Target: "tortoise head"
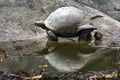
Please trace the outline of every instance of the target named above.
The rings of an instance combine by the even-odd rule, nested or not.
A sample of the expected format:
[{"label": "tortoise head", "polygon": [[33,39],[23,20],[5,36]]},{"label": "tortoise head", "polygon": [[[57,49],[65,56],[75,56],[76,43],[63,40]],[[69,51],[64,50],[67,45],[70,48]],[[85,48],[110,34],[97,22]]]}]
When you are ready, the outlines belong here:
[{"label": "tortoise head", "polygon": [[49,29],[45,26],[44,21],[35,21],[34,25],[42,28],[43,29],[47,30]]}]

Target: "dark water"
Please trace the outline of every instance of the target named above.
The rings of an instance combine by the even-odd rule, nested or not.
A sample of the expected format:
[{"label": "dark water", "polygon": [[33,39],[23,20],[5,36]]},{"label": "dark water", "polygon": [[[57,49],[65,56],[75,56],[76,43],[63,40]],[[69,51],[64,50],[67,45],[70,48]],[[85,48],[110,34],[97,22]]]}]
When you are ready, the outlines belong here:
[{"label": "dark water", "polygon": [[[91,71],[95,71],[104,70],[110,68],[114,66],[113,64],[118,60],[119,54],[120,52],[112,49],[106,48],[99,48],[93,47],[88,45],[88,43],[83,43],[67,42],[63,42],[57,43],[58,42],[33,41],[19,41],[17,42],[6,42],[0,43],[0,48],[4,49],[6,51],[5,54],[7,54],[7,58],[3,58],[3,62],[0,62],[0,71],[10,72],[20,70],[30,71],[33,70],[39,70],[41,69],[37,66],[47,64],[48,66],[48,67],[44,69],[49,72],[54,72],[58,73],[65,72],[82,71],[84,72]],[[16,46],[20,46],[20,50],[19,47],[17,50]],[[0,57],[4,57],[2,56],[0,56]]]}]

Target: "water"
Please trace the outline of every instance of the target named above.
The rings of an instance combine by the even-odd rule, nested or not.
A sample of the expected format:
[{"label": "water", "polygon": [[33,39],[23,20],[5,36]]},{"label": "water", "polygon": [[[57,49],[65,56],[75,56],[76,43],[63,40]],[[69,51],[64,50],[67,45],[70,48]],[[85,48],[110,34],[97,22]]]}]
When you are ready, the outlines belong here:
[{"label": "water", "polygon": [[[28,72],[32,70],[39,70],[41,69],[37,66],[47,64],[48,66],[48,67],[44,69],[49,72],[63,73],[77,71],[87,72],[88,71],[98,71],[107,69],[113,66],[113,62],[114,64],[116,62],[119,55],[119,51],[107,48],[100,48],[89,46],[88,43],[83,42],[85,43],[66,42],[59,42],[61,43],[46,41],[20,41],[16,42],[6,42],[0,43],[0,48],[1,48],[5,50],[8,57],[9,58],[3,59],[3,62],[0,62],[0,71],[10,72],[20,70],[28,71]],[[16,46],[20,46],[20,49],[17,49]],[[2,55],[1,57],[3,57]]]}]

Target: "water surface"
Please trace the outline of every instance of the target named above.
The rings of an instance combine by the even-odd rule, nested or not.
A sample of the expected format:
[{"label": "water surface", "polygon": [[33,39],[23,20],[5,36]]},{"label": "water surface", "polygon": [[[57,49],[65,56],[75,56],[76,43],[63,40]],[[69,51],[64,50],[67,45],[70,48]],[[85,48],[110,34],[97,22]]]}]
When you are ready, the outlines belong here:
[{"label": "water surface", "polygon": [[[47,64],[48,66],[48,67],[44,69],[49,72],[54,72],[59,73],[64,72],[83,71],[83,72],[92,71],[98,71],[107,69],[113,66],[113,62],[114,64],[116,62],[120,52],[109,48],[101,48],[93,47],[84,42],[85,43],[67,42],[59,42],[61,43],[46,41],[19,41],[17,42],[4,42],[0,43],[0,48],[1,48],[5,50],[8,57],[3,60],[3,62],[0,62],[0,71],[10,72],[20,70],[30,71],[33,70],[39,70],[41,69],[37,66]],[[18,49],[16,48],[16,46],[20,46],[22,48]],[[3,57],[5,56],[0,56]]]}]

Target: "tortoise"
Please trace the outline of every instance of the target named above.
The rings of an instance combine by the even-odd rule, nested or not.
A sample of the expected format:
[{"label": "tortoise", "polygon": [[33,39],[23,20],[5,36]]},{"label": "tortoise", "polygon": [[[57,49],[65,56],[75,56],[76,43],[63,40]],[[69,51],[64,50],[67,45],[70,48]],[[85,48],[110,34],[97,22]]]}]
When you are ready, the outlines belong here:
[{"label": "tortoise", "polygon": [[89,24],[82,25],[82,20],[84,19],[85,15],[83,11],[84,10],[81,10],[75,7],[70,6],[68,7],[63,7],[59,8],[50,14],[45,21],[37,21],[35,22],[35,26],[38,26],[46,30],[47,34],[48,34],[48,38],[53,41],[58,41],[58,37],[77,37],[78,35],[78,41],[86,41],[91,40],[92,36],[91,37],[91,32],[96,29],[97,29],[96,26],[91,23]]}]

